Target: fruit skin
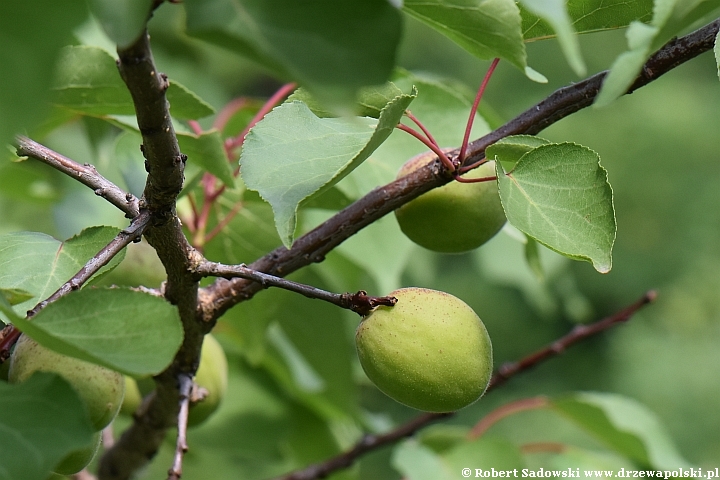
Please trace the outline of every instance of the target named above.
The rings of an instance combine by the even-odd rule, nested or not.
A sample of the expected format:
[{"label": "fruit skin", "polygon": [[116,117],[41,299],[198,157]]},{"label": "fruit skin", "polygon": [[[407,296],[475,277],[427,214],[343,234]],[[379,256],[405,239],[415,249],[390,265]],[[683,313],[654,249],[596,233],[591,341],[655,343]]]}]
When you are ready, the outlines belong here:
[{"label": "fruit skin", "polygon": [[124,382],[123,375],[103,367],[57,353],[40,345],[29,337],[21,335],[10,358],[9,383],[22,383],[37,371],[52,372],[60,375],[74,388],[87,407],[90,419],[95,431],[101,430],[111,422],[117,414],[122,402],[124,394]]},{"label": "fruit skin", "polygon": [[356,346],[360,362],[368,377],[383,392],[397,401],[411,407],[428,412],[448,412],[460,409],[476,401],[485,391],[492,374],[492,345],[484,324],[471,308],[458,298],[443,292],[415,287],[399,289],[389,294],[399,300],[394,307],[378,307],[363,319],[356,332]]},{"label": "fruit skin", "polygon": [[204,339],[199,366],[194,380],[197,385],[207,390],[209,394],[201,401],[191,406],[188,419],[188,426],[195,426],[205,421],[210,415],[216,411],[225,395],[227,389],[228,375],[228,363],[224,352],[220,344],[213,336],[208,334]]},{"label": "fruit skin", "polygon": [[138,386],[136,380],[128,376],[124,376],[125,389],[125,393],[119,413],[123,415],[132,416],[142,402],[143,397]]},{"label": "fruit skin", "polygon": [[[406,236],[415,243],[430,250],[446,253],[462,253],[479,247],[495,235],[507,221],[501,202],[496,181],[472,183],[462,183],[454,181],[430,191],[395,210],[395,215],[401,229]],[[432,161],[435,155],[432,151],[415,157],[406,163],[399,171],[398,178],[402,177]],[[479,178],[495,176],[495,162],[491,161],[463,175],[464,178]]]},{"label": "fruit skin", "polygon": [[79,472],[85,468],[93,459],[99,449],[101,441],[101,432],[96,432],[92,446],[74,451],[67,455],[54,469],[54,473],[61,475],[71,475]]}]

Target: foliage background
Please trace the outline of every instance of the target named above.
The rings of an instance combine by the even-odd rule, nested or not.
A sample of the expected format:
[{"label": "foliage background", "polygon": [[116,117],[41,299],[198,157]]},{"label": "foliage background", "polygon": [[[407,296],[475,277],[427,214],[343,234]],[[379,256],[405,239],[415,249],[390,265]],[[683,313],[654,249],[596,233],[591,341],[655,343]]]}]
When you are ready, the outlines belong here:
[{"label": "foliage background", "polygon": [[[553,141],[573,141],[598,151],[614,189],[618,228],[612,273],[599,276],[588,263],[572,262],[551,253],[543,256],[548,281],[538,284],[524,263],[520,245],[503,232],[479,251],[455,257],[432,254],[405,242],[389,220],[383,233],[369,229],[362,238],[293,278],[337,291],[364,289],[383,295],[398,282],[449,291],[469,303],[484,320],[493,339],[496,364],[515,359],[567,332],[574,323],[609,315],[651,288],[659,290],[658,301],[627,324],[582,345],[522,376],[457,415],[448,423],[470,425],[492,410],[512,399],[585,390],[616,392],[637,399],[658,414],[686,459],[698,466],[715,468],[720,462],[720,336],[719,287],[720,172],[717,110],[720,103],[716,65],[708,53],[604,109],[585,109],[540,134]],[[191,433],[185,471],[187,478],[264,478],[320,460],[349,446],[360,432],[357,419],[363,419],[366,427],[383,429],[417,414],[385,397],[364,379],[354,356],[352,337],[358,317],[286,292],[267,291],[229,311],[215,331],[231,359],[231,389],[219,413]],[[125,226],[121,215],[83,186],[33,161],[16,164],[0,163],[0,233],[34,229],[64,239],[93,224]],[[237,95],[269,96],[280,83],[242,58],[184,37],[182,8],[161,8],[151,24],[154,53],[161,69],[218,108]],[[529,44],[530,65],[550,78],[547,85],[533,84],[503,61],[493,78],[483,112],[491,127],[498,125],[577,77],[569,70],[555,40]],[[68,124],[36,139],[81,163],[94,163],[108,178],[140,195],[142,167],[139,153],[125,162],[113,161],[115,132],[100,121],[84,120]],[[403,67],[454,79],[474,90],[487,66],[426,27],[408,18],[399,62]],[[598,444],[550,412],[520,413],[495,425],[489,434],[521,444],[533,441],[567,441],[592,447]],[[164,272],[146,244],[132,245],[126,260],[105,282],[157,286]],[[235,230],[231,237],[248,261],[279,244],[267,206],[252,204],[240,216],[247,221],[256,221],[261,233],[248,244],[252,232]],[[626,45],[622,31],[582,36],[581,47],[591,73],[605,68]],[[366,456],[355,469],[332,478],[401,478],[390,466],[391,448]],[[175,440],[169,435],[165,448],[144,476],[151,479],[165,474]],[[380,246],[370,270],[349,252],[364,242]],[[301,222],[306,229],[325,213],[308,210]],[[226,249],[207,247],[211,260],[226,260]],[[101,42],[89,29],[84,41]],[[532,461],[541,466],[546,459],[534,455]],[[118,418],[118,432],[128,419]],[[383,252],[395,261],[383,262]]]}]

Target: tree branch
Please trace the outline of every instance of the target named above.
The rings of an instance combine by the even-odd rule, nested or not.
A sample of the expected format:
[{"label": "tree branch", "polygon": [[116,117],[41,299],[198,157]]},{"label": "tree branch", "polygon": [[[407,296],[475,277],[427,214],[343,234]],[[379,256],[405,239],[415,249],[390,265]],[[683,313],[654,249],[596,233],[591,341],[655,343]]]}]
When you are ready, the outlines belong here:
[{"label": "tree branch", "polygon": [[183,342],[172,363],[166,370],[155,377],[156,389],[150,401],[112,448],[105,453],[100,462],[99,478],[103,480],[117,480],[128,479],[154,456],[166,434],[167,429],[177,424],[181,395],[180,386],[184,377],[193,376],[198,366],[204,334],[211,329],[213,322],[203,322],[197,315],[198,282],[192,271],[194,265],[202,260],[202,256],[191,247],[183,233],[175,208],[176,199],[182,187],[184,167],[187,157],[180,152],[165,94],[169,84],[166,76],[157,71],[150,48],[148,35],[145,31],[135,43],[124,49],[118,49],[118,70],[133,99],[139,128],[143,139],[141,149],[146,160],[145,165],[148,175],[141,205],[151,213],[151,223],[145,234],[147,241],[156,251],[167,273],[164,295],[169,302],[177,306],[184,332]]},{"label": "tree branch", "polygon": [[188,450],[187,437],[187,431],[191,391],[193,388],[193,380],[191,376],[187,375],[182,375],[179,377],[180,385],[179,389],[180,395],[179,413],[177,419],[177,424],[178,432],[176,444],[176,449],[173,464],[171,468],[168,472],[168,480],[179,480],[182,475],[182,462],[184,455]]},{"label": "tree branch", "polygon": [[[297,239],[290,250],[280,247],[249,265],[252,269],[280,276],[285,276],[309,264],[322,261],[327,253],[366,226],[429,190],[443,185],[453,180],[437,159],[404,177],[372,191],[308,233]],[[592,104],[599,91],[606,72],[602,72],[578,83],[559,89],[548,97],[499,128],[483,137],[470,143],[464,165],[472,165],[483,159],[486,147],[509,135],[526,134],[536,134],[559,120]],[[629,89],[630,93],[648,84],[679,65],[713,48],[715,38],[720,27],[720,20],[717,20],[686,36],[670,41],[648,59],[639,76]],[[234,305],[250,298],[262,288],[259,284],[242,279],[219,280],[204,289],[202,306],[205,321],[212,321]],[[451,160],[457,158],[460,150],[456,149],[448,154]]]},{"label": "tree branch", "polygon": [[366,292],[362,290],[356,293],[345,293],[341,294],[329,292],[315,287],[260,272],[249,268],[243,264],[239,265],[226,265],[215,262],[203,261],[195,270],[197,274],[203,277],[211,276],[222,277],[227,279],[236,278],[242,278],[260,283],[263,288],[272,286],[295,292],[309,298],[322,300],[343,308],[351,310],[363,316],[369,314],[372,309],[380,305],[389,306],[394,306],[397,301],[396,297],[380,297],[368,296]]},{"label": "tree branch", "polygon": [[40,161],[73,178],[92,189],[97,194],[125,213],[128,218],[135,218],[139,213],[139,200],[133,195],[124,191],[98,173],[95,167],[88,164],[82,165],[24,136],[18,136],[16,140],[17,144],[17,155],[30,157]]},{"label": "tree branch", "polygon": [[[131,223],[129,227],[119,232],[117,236],[88,261],[79,271],[59,288],[49,297],[40,302],[27,312],[27,317],[31,318],[48,305],[66,294],[79,289],[96,273],[107,264],[123,249],[131,243],[140,239],[151,218],[147,212],[141,212]],[[13,326],[7,325],[0,335],[0,364],[8,358],[10,349],[22,333]]]},{"label": "tree branch", "polygon": [[[655,299],[657,294],[653,291],[649,291],[633,304],[611,316],[591,324],[577,326],[567,334],[546,347],[516,362],[512,362],[504,365],[494,374],[486,390],[486,394],[516,375],[528,370],[553,357],[558,356],[571,346],[577,343],[602,332],[620,323],[626,322],[640,309]],[[310,466],[304,469],[289,473],[275,480],[312,480],[323,478],[336,471],[350,466],[360,457],[365,454],[384,446],[393,444],[413,434],[422,428],[432,423],[452,416],[455,413],[425,413],[387,433],[379,435],[366,435],[351,449],[322,463]]]}]

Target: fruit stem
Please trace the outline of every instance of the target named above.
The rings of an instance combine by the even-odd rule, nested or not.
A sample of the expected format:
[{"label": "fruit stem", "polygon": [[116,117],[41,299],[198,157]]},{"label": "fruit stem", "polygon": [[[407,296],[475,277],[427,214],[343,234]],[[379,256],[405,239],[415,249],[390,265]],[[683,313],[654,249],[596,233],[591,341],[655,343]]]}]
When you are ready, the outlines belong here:
[{"label": "fruit stem", "polygon": [[498,180],[496,176],[492,176],[479,178],[464,178],[460,176],[457,172],[454,176],[455,180],[461,183],[478,183],[492,181]]},{"label": "fruit stem", "polygon": [[439,148],[439,145],[430,132],[418,118],[414,116],[410,110],[405,110],[405,115],[419,127],[426,136],[429,141],[434,145]]},{"label": "fruit stem", "polygon": [[488,83],[494,72],[500,59],[496,57],[492,62],[478,90],[476,97],[472,106],[464,135],[459,158],[460,163],[461,165],[466,156],[470,136],[475,117],[478,107]]},{"label": "fruit stem", "polygon": [[400,123],[395,127],[413,136],[419,140],[434,152],[442,162],[446,168],[450,172],[455,172],[456,168],[454,164],[440,148],[426,137],[410,127]]}]

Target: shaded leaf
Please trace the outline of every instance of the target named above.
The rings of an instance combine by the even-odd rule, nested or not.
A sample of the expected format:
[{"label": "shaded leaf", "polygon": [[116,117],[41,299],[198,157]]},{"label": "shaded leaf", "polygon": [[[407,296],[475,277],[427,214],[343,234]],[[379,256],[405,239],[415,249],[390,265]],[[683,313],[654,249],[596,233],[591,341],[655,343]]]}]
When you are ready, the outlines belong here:
[{"label": "shaded leaf", "polygon": [[497,57],[505,59],[523,71],[527,68],[525,48],[522,35],[520,11],[513,0],[404,0],[403,11],[438,31],[472,54],[483,59],[491,59]]},{"label": "shaded leaf", "polygon": [[403,477],[412,480],[449,480],[457,478],[457,471],[451,471],[450,466],[445,464],[439,455],[429,448],[414,440],[410,440],[402,443],[393,450],[392,463],[393,467],[401,473]]},{"label": "shaded leaf", "polygon": [[258,191],[273,207],[276,227],[284,245],[289,248],[292,242],[296,224],[296,214],[299,203],[313,195],[332,186],[362,163],[390,135],[415,95],[404,94],[396,97],[382,109],[379,119],[364,117],[338,118],[318,118],[303,102],[293,101],[277,107],[252,129],[245,140],[241,157],[241,173],[247,188]]},{"label": "shaded leaf", "polygon": [[521,4],[532,13],[543,19],[552,27],[556,34],[562,50],[570,66],[577,75],[582,76],[586,74],[586,68],[580,51],[579,42],[572,25],[572,20],[568,14],[566,0],[521,0]]},{"label": "shaded leaf", "polygon": [[165,369],[171,362],[182,341],[183,333],[176,308],[162,298],[129,289],[109,288],[105,289],[86,289],[69,294],[48,305],[29,321],[17,318],[12,321],[16,327],[44,346],[60,353],[104,366],[128,375],[141,376],[156,374]]},{"label": "shaded leaf", "polygon": [[[571,21],[572,26],[577,33],[583,33],[624,27],[635,21],[647,22],[652,18],[653,0],[634,0],[629,2],[625,0],[568,0],[566,8]],[[554,29],[545,21],[521,7],[521,13],[523,21],[523,35],[526,41],[530,41],[554,36]]]},{"label": "shaded leaf", "polygon": [[718,76],[720,79],[720,48],[719,41],[720,37],[720,33],[719,31],[714,43],[714,49],[713,49],[715,57],[718,72]]},{"label": "shaded leaf", "polygon": [[93,430],[82,402],[75,391],[65,380],[54,374],[40,372],[35,374],[24,383],[16,385],[0,382],[0,469],[0,478],[4,480],[18,479],[27,480],[45,480],[49,475],[51,470],[70,452],[90,446],[93,441]]},{"label": "shaded leaf", "polygon": [[604,393],[580,393],[552,400],[553,408],[620,453],[644,466],[661,469],[687,468],[691,466],[680,456],[666,431],[654,414],[641,404],[629,398],[614,394]]},{"label": "shaded leaf", "polygon": [[363,86],[383,84],[389,77],[395,62],[395,51],[399,42],[402,24],[399,11],[384,0],[319,0],[299,3],[293,0],[190,0],[185,2],[188,32],[192,35],[250,58],[281,76],[298,82],[323,101],[337,108],[346,108],[354,102],[356,92]]},{"label": "shaded leaf", "polygon": [[88,4],[92,13],[99,21],[108,37],[116,43],[120,48],[128,46],[136,40],[144,29],[145,25],[150,13],[153,0],[89,0]]},{"label": "shaded leaf", "polygon": [[0,146],[10,142],[15,134],[26,132],[43,120],[43,116],[48,113],[47,101],[49,100],[52,75],[60,48],[71,41],[73,30],[88,17],[86,2],[79,1],[63,2],[49,2],[45,0],[3,0],[0,4],[0,43],[3,47],[0,51],[0,77],[3,83],[0,92]]},{"label": "shaded leaf", "polygon": [[4,297],[10,305],[15,305],[24,302],[34,297],[33,295],[25,290],[13,288],[9,289],[0,288],[0,296]]},{"label": "shaded leaf", "polygon": [[[17,232],[0,236],[0,288],[21,289],[33,295],[33,300],[19,304],[14,308],[19,312],[24,312],[33,306],[32,302],[37,302],[50,296],[65,282],[78,272],[93,256],[115,238],[119,230],[113,227],[91,227],[64,242],[59,241],[45,234],[33,232]],[[98,278],[116,267],[124,257],[124,250],[117,255],[92,278]]]},{"label": "shaded leaf", "polygon": [[[131,96],[119,75],[114,58],[101,48],[86,46],[73,46],[63,49],[58,65],[54,87],[53,104],[89,115],[101,116],[110,115],[134,115],[135,111]],[[214,109],[179,83],[171,81],[166,93],[172,116],[179,119],[198,119],[212,114]]]},{"label": "shaded leaf", "polygon": [[217,130],[213,130],[204,132],[200,135],[178,133],[177,138],[181,151],[188,156],[188,162],[195,162],[205,170],[217,177],[229,188],[235,188],[235,180],[233,174],[233,169],[226,155],[223,140],[220,134]]},{"label": "shaded leaf", "polygon": [[590,261],[598,272],[607,273],[611,267],[611,255],[616,229],[611,189],[607,179],[606,171],[600,166],[598,154],[587,148],[576,144],[565,143],[540,146],[525,154],[510,173],[505,173],[500,164],[496,165],[501,200],[509,222],[524,233],[551,249],[571,258]]}]

